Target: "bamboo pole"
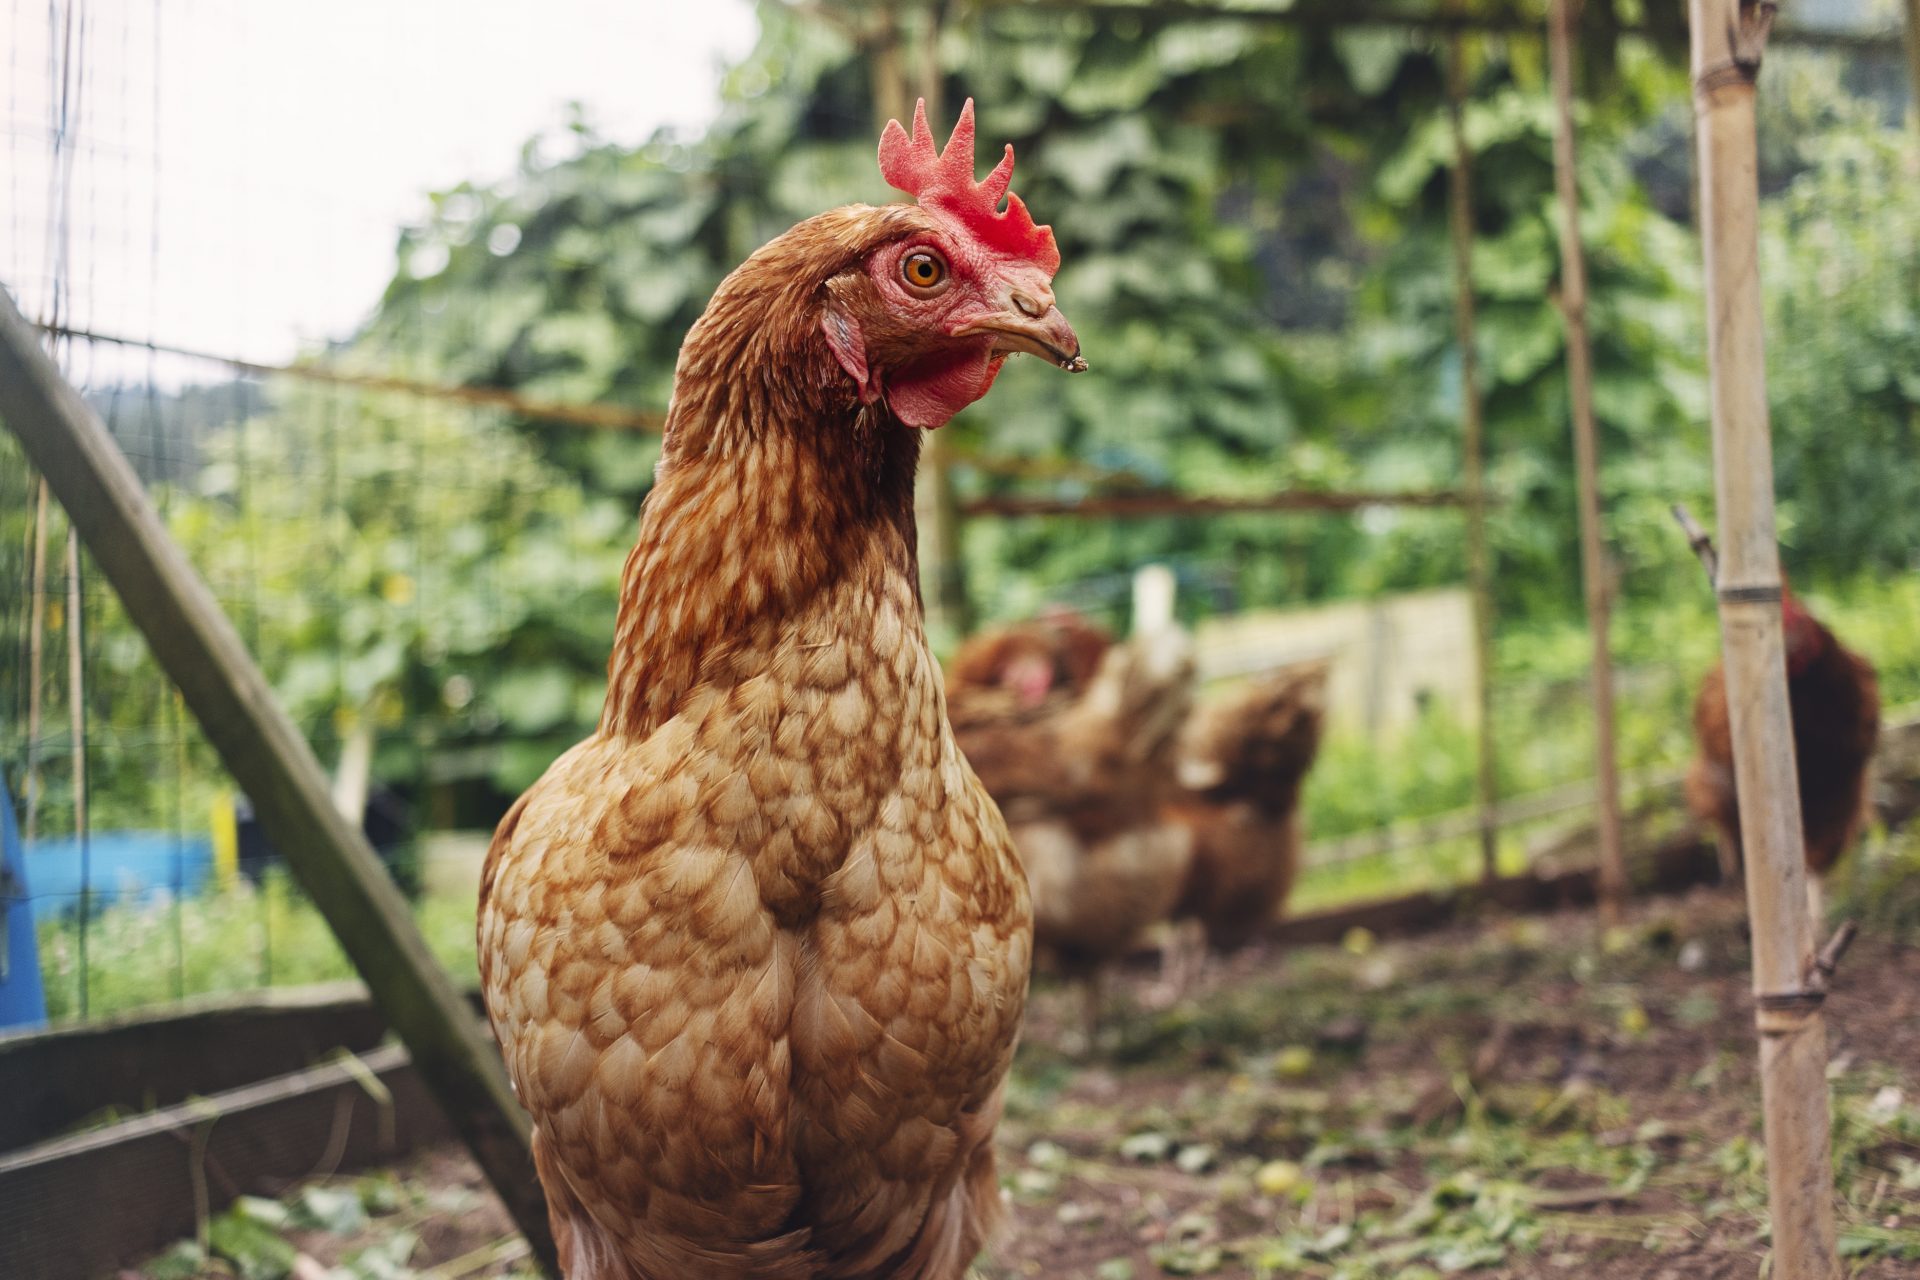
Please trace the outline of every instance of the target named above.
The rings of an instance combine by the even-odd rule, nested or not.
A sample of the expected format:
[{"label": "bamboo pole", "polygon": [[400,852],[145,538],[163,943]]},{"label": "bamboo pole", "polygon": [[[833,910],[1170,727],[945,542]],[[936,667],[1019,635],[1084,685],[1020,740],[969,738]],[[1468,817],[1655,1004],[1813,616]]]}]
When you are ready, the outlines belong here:
[{"label": "bamboo pole", "polygon": [[[916,487],[916,518],[918,523],[922,576],[932,589],[923,593],[928,601],[927,624],[930,634],[940,643],[951,645],[971,632],[973,626],[961,546],[961,512],[951,464],[954,448],[947,430],[925,432]],[[947,115],[937,49],[947,6],[940,0],[927,0],[921,10],[916,53],[917,97],[926,100],[928,116],[935,129],[946,127]],[[898,119],[910,121],[910,107]]]},{"label": "bamboo pole", "polygon": [[65,550],[66,584],[64,628],[67,649],[71,787],[73,808],[72,831],[78,843],[81,865],[77,944],[78,1016],[86,1018],[90,1004],[90,982],[89,945],[93,910],[87,797],[85,675],[82,623],[83,600],[81,587],[78,532],[69,521]]},{"label": "bamboo pole", "polygon": [[1753,969],[1776,1280],[1831,1280],[1838,1275],[1832,1207],[1826,1040],[1807,899],[1801,817],[1785,667],[1757,239],[1758,204],[1755,81],[1774,10],[1772,3],[1690,0],[1693,88],[1698,122],[1714,463],[1720,537],[1718,598],[1753,949]]},{"label": "bamboo pole", "polygon": [[1908,62],[1910,99],[1909,104],[1909,118],[1914,129],[1920,133],[1920,0],[1905,0],[1905,44]]},{"label": "bamboo pole", "polygon": [[66,572],[66,615],[64,619],[68,664],[68,686],[71,782],[74,808],[73,827],[75,834],[84,838],[87,828],[87,778],[85,754],[85,672],[82,625],[83,602],[79,555],[79,534],[69,523],[65,554]]},{"label": "bamboo pole", "polygon": [[332,928],[379,1007],[541,1260],[551,1268],[555,1257],[542,1194],[532,1168],[528,1119],[513,1098],[499,1054],[427,947],[398,890],[361,833],[345,822],[332,804],[327,777],[204,583],[169,537],[142,486],[102,423],[41,351],[34,330],[0,288],[0,414],[43,476],[236,781],[251,797],[263,827]]},{"label": "bamboo pole", "polygon": [[29,612],[28,667],[29,681],[26,729],[25,818],[23,839],[31,843],[36,837],[40,793],[37,754],[43,715],[44,642],[46,605],[46,561],[50,499],[47,482],[43,476],[36,485],[36,505],[34,522]]},{"label": "bamboo pole", "polygon": [[1549,22],[1549,51],[1556,107],[1554,154],[1556,186],[1561,217],[1560,240],[1562,267],[1561,309],[1565,318],[1568,372],[1576,461],[1583,580],[1593,649],[1591,664],[1598,814],[1600,910],[1603,921],[1616,921],[1627,891],[1617,768],[1610,645],[1610,599],[1598,481],[1598,442],[1592,402],[1591,348],[1587,329],[1585,260],[1580,234],[1574,129],[1571,53],[1574,20],[1570,0],[1552,0]]},{"label": "bamboo pole", "polygon": [[1456,335],[1461,354],[1462,445],[1469,583],[1472,599],[1478,728],[1476,784],[1483,879],[1491,881],[1498,875],[1498,796],[1494,728],[1492,664],[1493,607],[1486,521],[1484,470],[1484,410],[1478,371],[1476,309],[1472,277],[1473,220],[1472,215],[1471,156],[1463,121],[1466,92],[1466,73],[1461,39],[1456,33],[1447,45],[1447,100],[1454,161],[1449,173],[1449,224],[1456,280]]},{"label": "bamboo pole", "polygon": [[611,405],[553,401],[524,396],[503,388],[474,385],[451,385],[431,383],[391,375],[352,372],[308,360],[286,364],[268,364],[217,353],[57,324],[36,326],[50,335],[83,341],[130,347],[219,365],[238,373],[259,377],[279,375],[317,383],[451,401],[482,408],[493,408],[522,417],[596,428],[627,430],[657,434],[664,429],[664,411]]},{"label": "bamboo pole", "polygon": [[[918,555],[927,630],[939,648],[954,643],[970,630],[959,534],[961,512],[949,462],[950,446],[942,431],[923,432],[915,495]],[[874,9],[862,43],[867,47],[876,133],[890,120],[911,122],[916,97],[925,99],[930,127],[939,132],[947,122],[936,53],[942,7],[932,2],[922,7],[915,71],[909,72],[898,0],[886,0]]]}]

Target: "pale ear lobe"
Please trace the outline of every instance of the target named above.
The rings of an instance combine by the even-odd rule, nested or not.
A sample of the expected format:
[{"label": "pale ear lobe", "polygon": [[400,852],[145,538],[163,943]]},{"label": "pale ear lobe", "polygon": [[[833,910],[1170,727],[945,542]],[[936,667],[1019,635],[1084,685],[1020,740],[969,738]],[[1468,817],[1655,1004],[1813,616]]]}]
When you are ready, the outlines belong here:
[{"label": "pale ear lobe", "polygon": [[822,314],[822,328],[830,348],[840,365],[854,381],[861,401],[870,404],[880,397],[879,381],[871,377],[865,353],[863,336],[858,322],[837,308],[829,307]]}]

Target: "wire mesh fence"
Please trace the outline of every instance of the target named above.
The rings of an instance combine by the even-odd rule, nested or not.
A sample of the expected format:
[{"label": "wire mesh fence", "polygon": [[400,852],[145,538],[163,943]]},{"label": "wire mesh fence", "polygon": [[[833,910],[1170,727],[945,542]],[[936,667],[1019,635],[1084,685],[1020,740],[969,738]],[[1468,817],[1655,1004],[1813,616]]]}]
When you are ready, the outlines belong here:
[{"label": "wire mesh fence", "polygon": [[[580,372],[525,341],[488,338],[590,267],[576,243],[536,239],[538,209],[472,188],[442,193],[402,239],[389,296],[328,262],[349,243],[393,242],[388,211],[355,203],[347,171],[320,171],[318,192],[262,191],[239,161],[211,175],[163,146],[181,34],[162,5],[15,4],[8,5],[8,216],[0,278],[47,329],[49,346],[132,460],[172,533],[212,587],[415,906],[431,942],[453,973],[471,974],[473,889],[488,830],[513,797],[595,720],[622,563],[656,449],[662,386],[620,384],[621,404],[579,398]],[[74,1019],[211,992],[350,976],[346,961],[264,840],[183,705],[9,438],[0,434],[0,762],[20,817],[50,1013]],[[1463,882],[1477,875],[1471,639],[1395,620],[1389,583],[1359,612],[1434,676],[1390,681],[1386,660],[1336,716],[1305,799],[1313,847],[1297,907]],[[1502,868],[1586,857],[1593,733],[1577,622],[1499,628],[1492,731],[1500,767]],[[1253,596],[1317,599],[1313,551],[1329,527],[1459,563],[1458,508],[1375,503],[1348,510],[1097,515],[1072,526],[1088,566],[1136,563],[1154,552],[1153,528],[1202,521],[1225,535],[1173,560],[1190,617],[1244,615]],[[980,612],[1005,617],[1059,601],[1124,628],[1127,576],[1102,567],[1041,586],[1013,570],[1065,515],[987,513],[1037,480],[1057,502],[1120,470],[1164,479],[1167,451],[1124,420],[1092,463],[1014,467],[1002,445],[1051,406],[1012,378],[1003,425],[954,464],[963,497],[980,507],[964,532]],[[1690,745],[1690,700],[1717,647],[1711,597],[1674,531],[1675,554],[1618,582],[1620,764],[1635,808],[1666,824]],[[292,198],[317,201],[323,234],[291,234],[285,252],[325,288],[330,342],[266,307],[277,263],[253,260],[219,273],[220,237]],[[1894,579],[1814,600],[1861,647],[1895,656],[1882,675],[1893,702],[1920,699],[1920,665],[1898,638],[1920,632],[1920,591]],[[511,260],[539,289],[456,306],[422,288],[468,260]],[[714,282],[703,265],[642,277],[619,305],[664,316]],[[864,195],[825,146],[785,177],[802,203]],[[576,201],[642,184],[585,138]],[[1858,582],[1849,554],[1795,546],[1791,567],[1812,583]],[[832,141],[871,135],[864,103],[848,100],[808,125]],[[572,340],[617,366],[622,348],[579,312]],[[638,212],[595,214],[638,239],[666,215],[635,197]],[[471,344],[517,375],[450,359]],[[1265,660],[1299,656],[1279,621]],[[244,115],[246,85],[209,83]],[[662,321],[647,340],[670,351],[680,332]],[[1392,697],[1396,714],[1376,723],[1368,700]],[[658,143],[658,173],[674,172],[672,142]]]}]

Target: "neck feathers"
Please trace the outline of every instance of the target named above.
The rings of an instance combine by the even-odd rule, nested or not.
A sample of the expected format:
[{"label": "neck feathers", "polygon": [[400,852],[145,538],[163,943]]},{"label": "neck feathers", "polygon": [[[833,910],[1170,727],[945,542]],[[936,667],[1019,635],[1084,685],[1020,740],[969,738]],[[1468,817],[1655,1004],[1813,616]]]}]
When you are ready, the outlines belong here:
[{"label": "neck feathers", "polygon": [[815,621],[809,611],[850,575],[917,580],[912,488],[920,438],[880,407],[861,405],[822,337],[818,299],[825,279],[840,267],[805,262],[788,242],[815,225],[808,222],[762,250],[725,281],[682,348],[657,481],[645,504],[639,538],[626,563],[601,732],[644,736],[673,715],[697,686],[743,680],[774,634]]}]

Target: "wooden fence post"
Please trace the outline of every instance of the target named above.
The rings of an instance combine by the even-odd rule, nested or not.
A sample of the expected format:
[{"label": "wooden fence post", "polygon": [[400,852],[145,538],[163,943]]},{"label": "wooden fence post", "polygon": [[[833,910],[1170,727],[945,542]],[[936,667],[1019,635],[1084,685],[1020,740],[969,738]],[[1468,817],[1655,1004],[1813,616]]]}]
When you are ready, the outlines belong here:
[{"label": "wooden fence post", "polygon": [[1472,600],[1478,729],[1476,782],[1483,879],[1490,882],[1498,876],[1498,796],[1493,687],[1493,614],[1490,561],[1487,539],[1484,469],[1484,404],[1479,385],[1476,312],[1472,275],[1473,226],[1470,151],[1463,124],[1466,78],[1461,38],[1455,33],[1447,44],[1447,99],[1454,160],[1449,172],[1449,225],[1456,281],[1456,338],[1461,354],[1462,450],[1469,584]]},{"label": "wooden fence post", "polygon": [[1699,124],[1702,232],[1719,545],[1718,599],[1751,927],[1774,1262],[1776,1280],[1830,1280],[1839,1275],[1833,1219],[1826,1039],[1806,894],[1802,826],[1785,668],[1757,236],[1758,205],[1755,82],[1775,6],[1734,0],[1690,0],[1693,91]]},{"label": "wooden fence post", "polygon": [[1565,317],[1568,371],[1576,460],[1583,575],[1593,650],[1591,668],[1595,742],[1599,854],[1599,900],[1602,920],[1616,921],[1627,892],[1617,766],[1610,638],[1610,593],[1599,492],[1597,430],[1593,415],[1591,350],[1587,327],[1585,258],[1580,235],[1573,111],[1571,52],[1573,18],[1570,0],[1553,0],[1549,20],[1549,51],[1556,106],[1554,158],[1557,195],[1561,208],[1562,310]]},{"label": "wooden fence post", "polygon": [[543,1263],[553,1270],[555,1257],[542,1194],[531,1165],[529,1120],[512,1095],[500,1057],[422,938],[403,898],[360,831],[344,822],[331,800],[328,779],[210,592],[167,533],[139,480],[101,422],[41,350],[34,329],[0,288],[0,413],[48,484],[232,775],[252,800],[260,822],[340,941],[382,1013]]}]

